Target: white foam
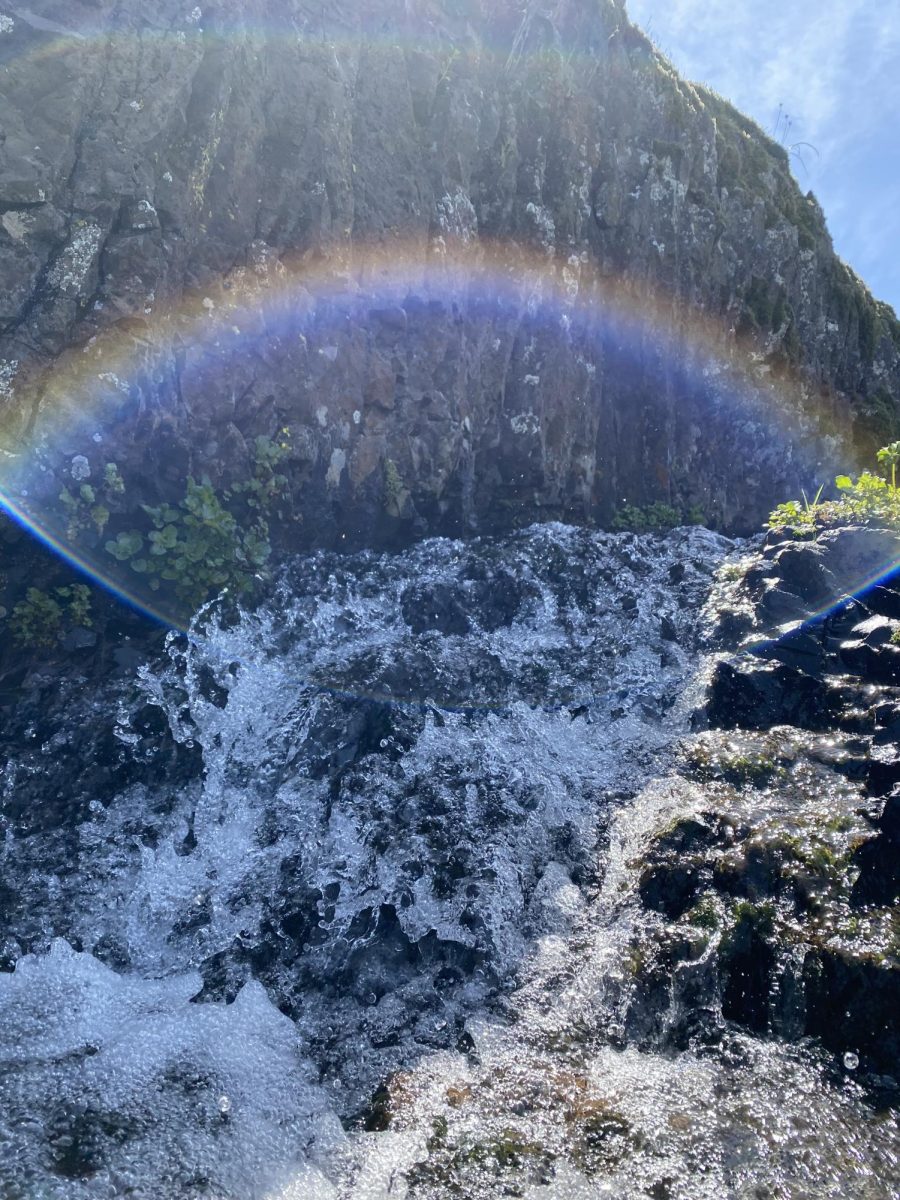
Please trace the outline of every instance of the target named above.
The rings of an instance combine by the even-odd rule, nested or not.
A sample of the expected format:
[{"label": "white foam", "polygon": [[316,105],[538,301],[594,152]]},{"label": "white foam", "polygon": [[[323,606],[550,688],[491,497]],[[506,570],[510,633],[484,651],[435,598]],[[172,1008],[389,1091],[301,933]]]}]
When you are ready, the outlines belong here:
[{"label": "white foam", "polygon": [[232,1005],[189,1003],[201,985],[195,973],[157,981],[121,975],[57,940],[48,955],[23,957],[14,973],[0,978],[0,1178],[25,1190],[39,1177],[41,1196],[120,1196],[125,1194],[156,1199],[192,1193],[191,1179],[201,1194],[256,1200],[273,1194],[315,1200],[331,1198],[335,1190],[313,1161],[318,1133],[333,1157],[335,1124],[301,1054],[294,1024],[275,1009],[258,983],[247,983]]}]

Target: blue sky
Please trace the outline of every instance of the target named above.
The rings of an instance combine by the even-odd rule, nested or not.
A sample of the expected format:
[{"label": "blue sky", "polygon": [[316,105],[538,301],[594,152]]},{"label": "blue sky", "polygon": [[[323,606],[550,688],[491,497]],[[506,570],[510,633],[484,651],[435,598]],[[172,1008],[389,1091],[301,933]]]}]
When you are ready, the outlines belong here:
[{"label": "blue sky", "polygon": [[787,146],[808,141],[818,153],[799,146],[802,162],[794,155],[794,172],[803,190],[813,189],[824,209],[837,251],[858,273],[878,298],[890,302],[900,313],[900,0],[626,0],[631,19],[646,30],[684,76],[715,88]]}]

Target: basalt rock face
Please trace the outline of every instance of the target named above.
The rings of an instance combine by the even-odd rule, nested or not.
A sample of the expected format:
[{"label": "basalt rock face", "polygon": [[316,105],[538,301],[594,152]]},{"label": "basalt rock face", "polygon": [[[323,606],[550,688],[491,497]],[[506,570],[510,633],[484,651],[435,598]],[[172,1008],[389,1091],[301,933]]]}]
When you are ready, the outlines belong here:
[{"label": "basalt rock face", "polygon": [[[179,493],[189,472],[223,482],[247,475],[253,437],[290,429],[295,506],[306,518],[290,535],[294,544],[378,543],[412,534],[496,529],[540,517],[607,520],[617,503],[662,500],[733,530],[749,529],[777,496],[822,477],[893,428],[900,372],[899,325],[834,255],[819,207],[791,180],[788,153],[713,94],[681,81],[628,19],[621,0],[563,0],[551,7],[465,0],[356,0],[320,6],[297,0],[222,0],[196,7],[164,0],[40,0],[0,16],[3,134],[0,156],[0,381],[5,448],[41,459],[29,492],[51,505],[79,455],[97,469],[114,457],[128,486],[122,512]],[[585,328],[580,303],[591,313],[617,312]]]}]

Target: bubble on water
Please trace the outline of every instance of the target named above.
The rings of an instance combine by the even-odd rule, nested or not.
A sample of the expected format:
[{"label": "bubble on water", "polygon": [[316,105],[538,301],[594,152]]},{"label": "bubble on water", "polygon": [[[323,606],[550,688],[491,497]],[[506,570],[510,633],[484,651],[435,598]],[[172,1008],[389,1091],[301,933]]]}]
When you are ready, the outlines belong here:
[{"label": "bubble on water", "polygon": [[843,1066],[848,1071],[855,1071],[859,1065],[859,1058],[856,1053],[848,1051],[843,1054]]}]

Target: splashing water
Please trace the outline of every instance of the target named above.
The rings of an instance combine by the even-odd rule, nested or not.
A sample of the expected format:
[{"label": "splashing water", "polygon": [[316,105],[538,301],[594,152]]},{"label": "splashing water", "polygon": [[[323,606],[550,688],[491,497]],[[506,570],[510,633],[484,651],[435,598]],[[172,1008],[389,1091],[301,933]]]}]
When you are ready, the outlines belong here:
[{"label": "splashing water", "polygon": [[[10,821],[1,863],[11,907],[0,935],[16,938],[16,971],[0,975],[0,1176],[3,1196],[376,1200],[398,1197],[670,1197],[888,1195],[898,1150],[895,1128],[864,1106],[850,1077],[838,1091],[809,1050],[732,1034],[717,1046],[664,1054],[628,1031],[632,956],[647,915],[635,900],[636,863],[648,833],[695,803],[688,783],[665,778],[705,668],[703,606],[730,543],[703,530],[680,530],[665,538],[590,534],[551,524],[498,541],[427,543],[400,555],[318,556],[293,563],[267,605],[235,622],[207,615],[201,636],[171,638],[168,665],[143,668],[139,689],[90,700],[92,722],[110,733],[127,779],[35,829]],[[42,761],[40,745],[7,769],[3,812],[10,811]],[[689,969],[712,969],[702,954]]]}]

